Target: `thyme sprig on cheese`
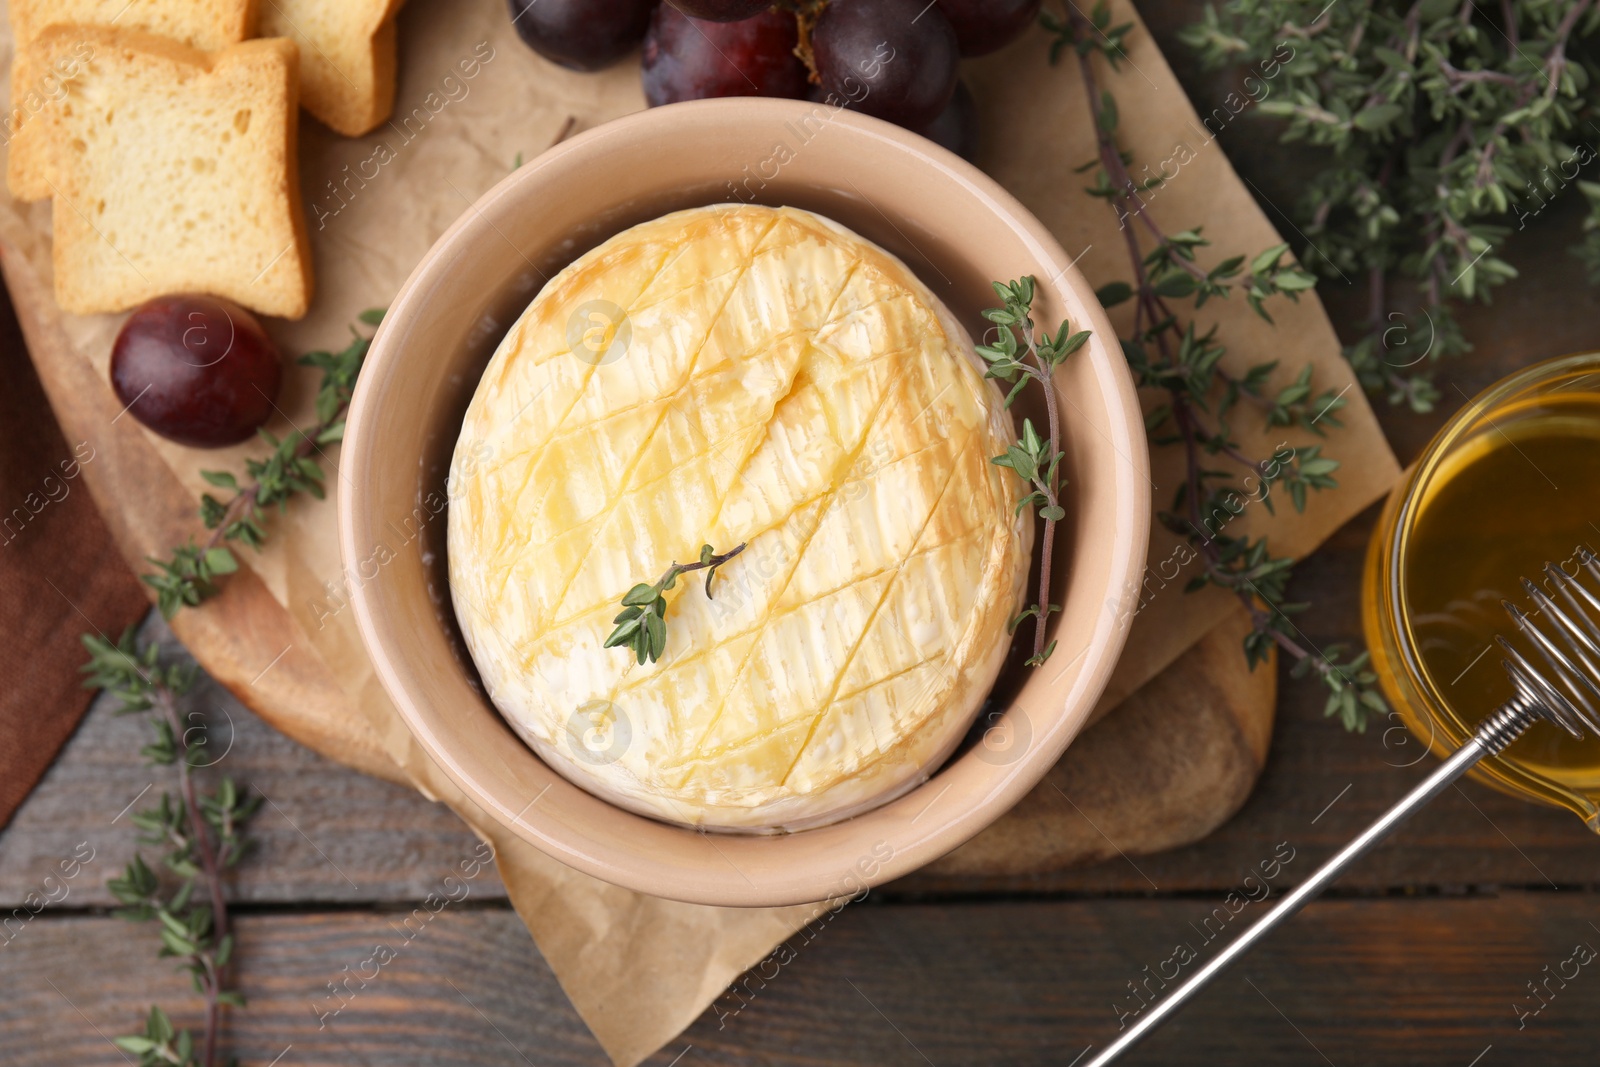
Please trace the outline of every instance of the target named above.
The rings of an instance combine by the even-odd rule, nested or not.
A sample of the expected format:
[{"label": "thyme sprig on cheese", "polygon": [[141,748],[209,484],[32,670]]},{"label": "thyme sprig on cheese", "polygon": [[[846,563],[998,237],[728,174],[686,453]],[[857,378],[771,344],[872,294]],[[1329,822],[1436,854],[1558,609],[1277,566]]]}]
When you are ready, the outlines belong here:
[{"label": "thyme sprig on cheese", "polygon": [[637,583],[621,600],[624,609],[613,621],[618,624],[603,646],[609,648],[624,645],[632,649],[639,665],[659,659],[664,652],[666,641],[665,615],[667,606],[664,593],[673,588],[679,575],[700,570],[707,570],[704,586],[707,599],[712,598],[712,582],[718,568],[742,552],[748,544],[742,543],[725,553],[717,554],[711,544],[703,544],[698,562],[687,564],[672,563],[655,585]]}]

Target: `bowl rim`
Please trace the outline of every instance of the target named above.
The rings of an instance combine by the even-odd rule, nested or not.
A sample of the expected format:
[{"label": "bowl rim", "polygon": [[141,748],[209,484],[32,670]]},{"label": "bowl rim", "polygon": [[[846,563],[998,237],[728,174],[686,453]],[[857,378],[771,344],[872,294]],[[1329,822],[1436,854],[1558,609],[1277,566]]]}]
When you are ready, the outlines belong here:
[{"label": "bowl rim", "polygon": [[[1030,792],[1085,726],[1120,657],[1136,612],[1132,610],[1147,552],[1151,509],[1148,449],[1135,383],[1116,342],[1117,335],[1091,286],[1053,235],[1018,199],[975,166],[921,136],[859,113],[838,109],[827,121],[937,169],[1009,228],[1039,265],[1052,271],[1049,285],[1073,292],[1083,304],[1074,314],[1093,335],[1086,348],[1105,405],[1108,442],[1118,457],[1117,514],[1096,517],[1111,528],[1106,600],[1081,655],[1088,657],[1042,735],[980,798],[892,852],[864,882],[873,885],[909,874],[973,837]],[[350,600],[365,651],[384,690],[420,747],[461,791],[502,826],[550,857],[598,879],[653,896],[715,906],[765,907],[812,903],[841,896],[840,873],[833,867],[801,874],[762,872],[738,885],[686,878],[642,853],[598,844],[565,825],[554,826],[528,820],[484,787],[428,722],[391,658],[388,632],[396,625],[378,618],[369,582],[354,585]],[[793,100],[730,98],[687,102],[643,110],[603,123],[564,141],[517,168],[470,204],[430,247],[399,289],[374,337],[347,413],[343,462],[363,470],[369,447],[365,430],[375,404],[373,380],[398,353],[437,270],[474,245],[479,219],[504,200],[519,198],[549,170],[580,165],[670,123],[692,127],[755,110],[773,112],[772,121],[809,114],[819,105]],[[375,520],[358,512],[358,491],[339,492],[337,506],[341,557],[348,568]],[[906,792],[907,798],[926,790],[940,772]],[[611,806],[632,820],[646,817]]]}]

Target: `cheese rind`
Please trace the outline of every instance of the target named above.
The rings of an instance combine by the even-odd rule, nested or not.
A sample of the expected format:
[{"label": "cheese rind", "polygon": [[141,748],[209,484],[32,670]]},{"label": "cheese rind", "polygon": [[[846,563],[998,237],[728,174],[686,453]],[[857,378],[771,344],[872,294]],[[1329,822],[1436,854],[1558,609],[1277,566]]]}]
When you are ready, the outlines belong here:
[{"label": "cheese rind", "polygon": [[[786,830],[825,823],[885,801],[926,777],[959,743],[999,670],[1028,571],[1032,523],[1016,509],[1020,480],[989,461],[1015,439],[1011,420],[958,324],[900,261],[831,221],[797,209],[724,204],[675,213],[629,229],[578,259],[547,284],[497,349],[468,408],[452,465],[448,535],[450,576],[457,617],[491,699],[517,733],[568,779],[620,805],[670,822],[721,829]],[[709,599],[698,574],[685,575],[667,595],[667,648],[661,661],[637,666],[626,648],[603,648],[624,592],[694,558],[703,544],[747,547],[719,570]]]}]

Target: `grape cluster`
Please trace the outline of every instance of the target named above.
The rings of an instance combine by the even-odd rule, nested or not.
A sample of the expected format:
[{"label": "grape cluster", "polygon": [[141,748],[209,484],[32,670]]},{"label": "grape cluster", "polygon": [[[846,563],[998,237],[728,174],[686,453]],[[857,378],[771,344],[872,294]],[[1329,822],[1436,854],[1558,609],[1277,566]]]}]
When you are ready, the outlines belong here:
[{"label": "grape cluster", "polygon": [[641,47],[644,91],[650,106],[723,96],[764,96],[814,100],[857,110],[911,129],[970,159],[976,153],[976,104],[959,77],[959,59],[989,53],[1021,34],[1038,15],[1039,0],[728,0],[509,0],[514,24],[523,40],[547,59],[580,71],[599,70]]}]

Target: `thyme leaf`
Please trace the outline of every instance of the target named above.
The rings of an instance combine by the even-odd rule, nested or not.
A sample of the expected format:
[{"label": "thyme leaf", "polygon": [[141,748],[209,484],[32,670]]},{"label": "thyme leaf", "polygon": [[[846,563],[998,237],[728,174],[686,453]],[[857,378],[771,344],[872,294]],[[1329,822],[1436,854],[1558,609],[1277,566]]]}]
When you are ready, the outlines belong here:
[{"label": "thyme leaf", "polygon": [[710,544],[703,544],[697,562],[688,564],[672,563],[654,585],[642,583],[634,585],[621,599],[622,611],[613,620],[617,625],[604,644],[605,648],[624,646],[630,649],[640,665],[660,659],[665,650],[667,636],[666,623],[667,602],[664,594],[675,586],[678,576],[705,569],[704,589],[708,599],[712,597],[712,582],[719,568],[744,550],[748,543],[742,543],[727,552],[718,554]]}]

